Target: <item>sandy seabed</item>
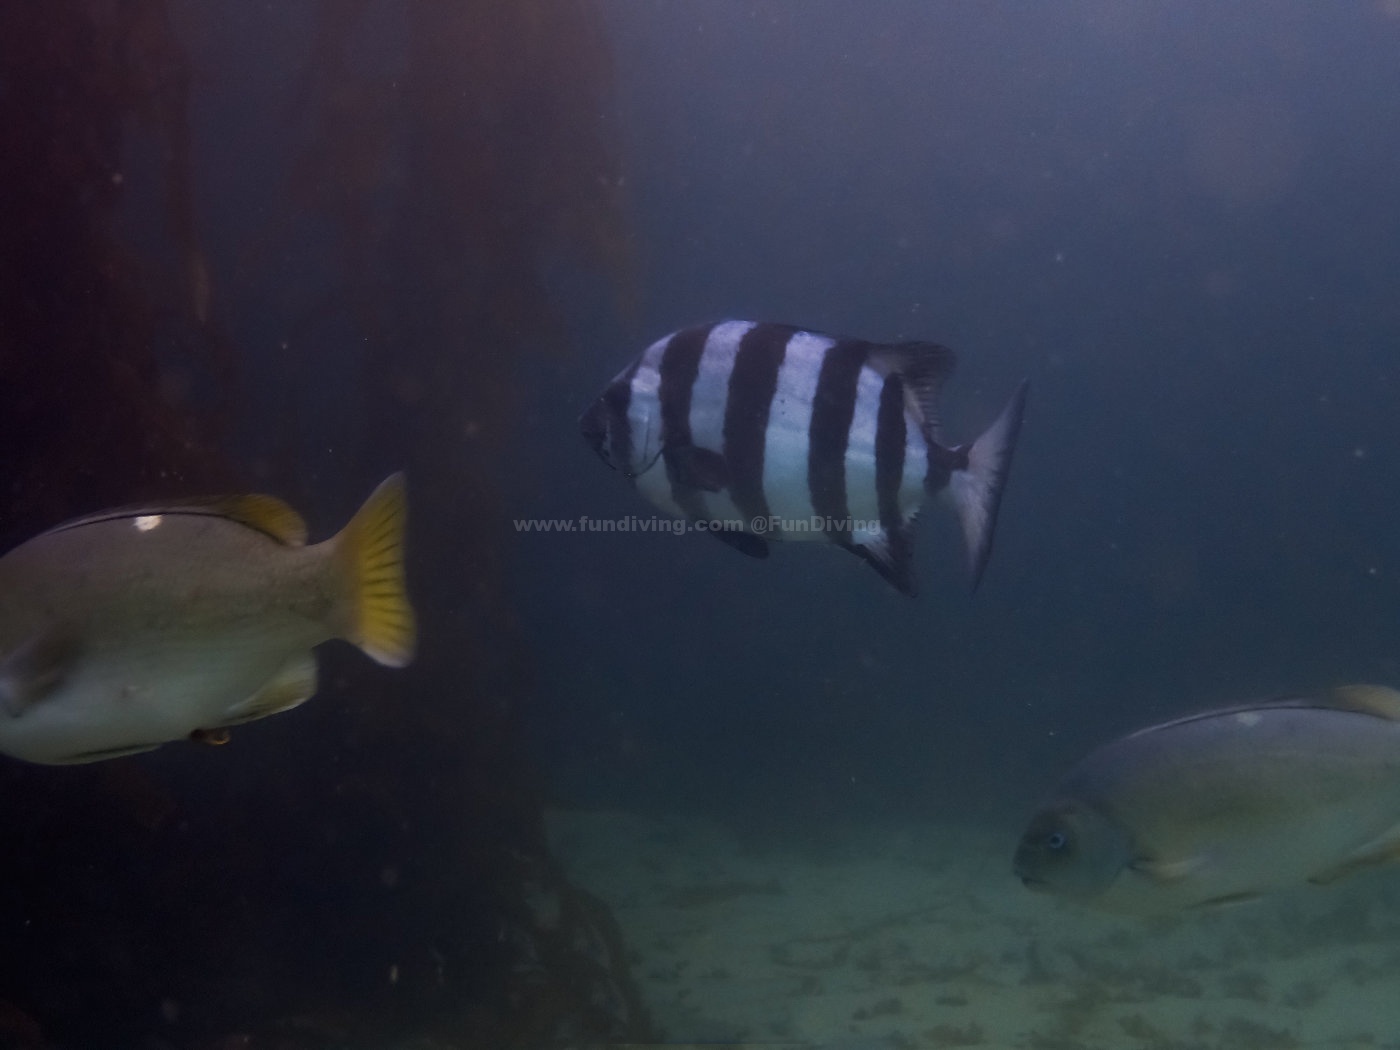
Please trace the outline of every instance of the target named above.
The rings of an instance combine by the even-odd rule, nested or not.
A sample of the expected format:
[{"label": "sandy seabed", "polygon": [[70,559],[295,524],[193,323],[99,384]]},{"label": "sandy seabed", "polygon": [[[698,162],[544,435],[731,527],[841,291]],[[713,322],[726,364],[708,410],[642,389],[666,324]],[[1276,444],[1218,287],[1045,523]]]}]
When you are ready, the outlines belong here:
[{"label": "sandy seabed", "polygon": [[1307,888],[1256,903],[1155,919],[1107,916],[1026,891],[1010,874],[1009,859],[1019,829],[947,825],[853,830],[818,850],[742,840],[721,824],[695,819],[660,819],[614,812],[555,811],[548,816],[551,839],[572,880],[607,901],[623,928],[633,975],[668,1046],[808,1046],[845,1050],[931,1050],[952,1047],[1015,1048],[1019,1050],[1286,1050],[1303,1047],[1337,1050],[1400,1050],[1400,870],[1374,872],[1326,889]]}]

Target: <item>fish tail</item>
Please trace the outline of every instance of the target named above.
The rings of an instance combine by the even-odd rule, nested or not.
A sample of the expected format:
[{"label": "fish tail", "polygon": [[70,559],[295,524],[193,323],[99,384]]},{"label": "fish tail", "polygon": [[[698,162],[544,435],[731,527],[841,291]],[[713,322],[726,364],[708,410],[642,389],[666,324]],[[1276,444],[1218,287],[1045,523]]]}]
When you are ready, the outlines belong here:
[{"label": "fish tail", "polygon": [[404,536],[407,510],[405,477],[398,472],[381,483],[347,525],[332,541],[339,573],[346,584],[346,607],[343,611],[344,636],[381,664],[399,668],[411,662],[416,648],[416,618],[407,594],[404,566]]},{"label": "fish tail", "polygon": [[966,451],[966,466],[952,473],[949,484],[964,535],[973,587],[977,586],[991,553],[993,536],[1003,490],[1010,467],[1024,412],[1028,381],[1023,380],[996,420]]}]

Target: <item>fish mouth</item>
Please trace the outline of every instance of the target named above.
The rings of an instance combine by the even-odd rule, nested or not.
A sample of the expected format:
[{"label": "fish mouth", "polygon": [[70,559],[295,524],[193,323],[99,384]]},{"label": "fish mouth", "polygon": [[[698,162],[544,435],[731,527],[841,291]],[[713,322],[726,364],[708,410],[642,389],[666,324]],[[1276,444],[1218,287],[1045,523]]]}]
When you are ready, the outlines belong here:
[{"label": "fish mouth", "polygon": [[1048,891],[1049,885],[1047,881],[1033,876],[1018,873],[1018,877],[1022,883],[1024,887],[1033,891],[1040,892]]}]

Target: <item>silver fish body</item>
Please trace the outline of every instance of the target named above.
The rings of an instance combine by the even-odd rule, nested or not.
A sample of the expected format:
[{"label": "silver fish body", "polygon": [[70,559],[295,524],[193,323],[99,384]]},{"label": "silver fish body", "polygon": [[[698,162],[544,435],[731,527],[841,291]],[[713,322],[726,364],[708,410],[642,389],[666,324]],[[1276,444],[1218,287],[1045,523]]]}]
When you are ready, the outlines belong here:
[{"label": "silver fish body", "polygon": [[1108,910],[1147,913],[1243,899],[1308,883],[1325,884],[1354,871],[1400,858],[1400,694],[1382,687],[1353,686],[1319,698],[1290,699],[1205,713],[1141,730],[1098,749],[1073,769],[1032,819],[1017,848],[1013,869],[1028,887]]},{"label": "silver fish body", "polygon": [[933,343],[882,344],[833,337],[780,324],[727,321],[675,332],[653,343],[611,382],[580,418],[581,434],[604,461],[630,479],[645,498],[662,511],[709,526],[703,530],[751,557],[767,557],[769,540],[824,542],[858,554],[899,591],[912,595],[917,589],[911,566],[914,522],[927,496],[947,490],[960,517],[974,584],[989,558],[998,509],[1024,411],[1025,383],[1014,393],[998,419],[970,446],[943,445],[936,408],[939,392],[955,366],[953,351]]}]

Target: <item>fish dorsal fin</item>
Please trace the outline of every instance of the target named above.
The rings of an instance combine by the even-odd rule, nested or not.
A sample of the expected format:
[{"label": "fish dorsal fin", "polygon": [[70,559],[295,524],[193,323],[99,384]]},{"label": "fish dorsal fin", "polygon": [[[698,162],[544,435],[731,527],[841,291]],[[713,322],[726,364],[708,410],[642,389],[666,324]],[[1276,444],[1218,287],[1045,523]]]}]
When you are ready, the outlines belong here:
[{"label": "fish dorsal fin", "polygon": [[937,441],[940,435],[940,424],[937,405],[942,386],[955,370],[956,356],[952,350],[942,345],[928,342],[906,342],[897,344],[873,346],[870,353],[870,361],[873,368],[883,376],[898,375],[905,384],[906,397],[922,422],[925,435]]},{"label": "fish dorsal fin", "polygon": [[1354,684],[1335,687],[1324,695],[1329,706],[1373,715],[1390,721],[1400,721],[1400,691],[1385,686],[1370,684]]},{"label": "fish dorsal fin", "polygon": [[[299,513],[283,501],[271,495],[256,493],[243,495],[211,498],[207,501],[194,501],[193,512],[200,512],[223,517],[261,532],[287,546],[298,547],[306,545],[308,531],[306,523]],[[173,512],[180,513],[185,508],[177,507]]]},{"label": "fish dorsal fin", "polygon": [[1239,704],[1195,712],[1133,731],[1122,739],[1139,737],[1197,722],[1235,716],[1256,716],[1261,712],[1283,709],[1326,709],[1354,712],[1400,722],[1400,692],[1383,686],[1365,685],[1348,685],[1333,688],[1314,695],[1286,694],[1259,701]]},{"label": "fish dorsal fin", "polygon": [[164,515],[206,516],[223,518],[253,529],[286,546],[298,547],[306,544],[308,531],[304,519],[290,506],[278,498],[264,494],[247,494],[234,496],[199,497],[163,504],[131,506],[98,512],[69,521],[49,530],[48,535],[106,522],[147,518],[155,520]]},{"label": "fish dorsal fin", "polygon": [[210,502],[210,508],[216,513],[266,534],[287,546],[298,547],[306,544],[308,533],[307,525],[301,515],[290,506],[276,497],[264,494],[248,494],[231,497],[224,497]]}]

